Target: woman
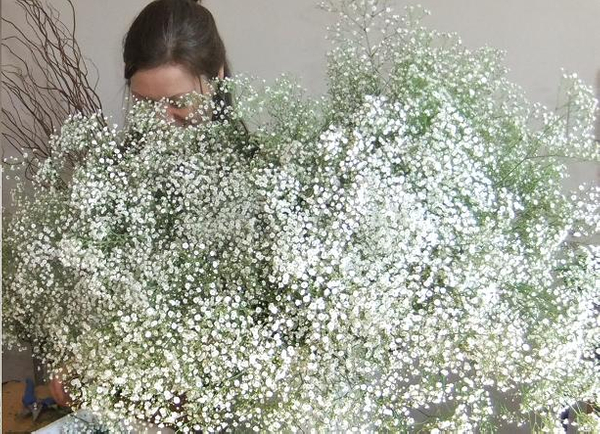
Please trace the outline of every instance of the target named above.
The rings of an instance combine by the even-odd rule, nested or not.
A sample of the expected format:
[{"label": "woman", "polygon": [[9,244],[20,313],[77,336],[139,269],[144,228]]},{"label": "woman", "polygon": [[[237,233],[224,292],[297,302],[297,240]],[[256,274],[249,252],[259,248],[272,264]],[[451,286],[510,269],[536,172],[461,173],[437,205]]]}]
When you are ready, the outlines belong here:
[{"label": "woman", "polygon": [[[211,79],[229,77],[230,73],[225,48],[211,13],[196,0],[155,0],[146,6],[135,19],[124,39],[123,59],[125,64],[124,77],[134,99],[146,99],[158,101],[166,97],[170,102],[165,109],[168,119],[178,125],[184,126],[193,121],[198,109],[194,107],[179,107],[173,103],[179,96],[195,91],[205,95],[211,95],[218,107],[227,107],[232,105],[231,94],[221,94],[210,85]],[[60,376],[52,379],[50,383],[51,395],[60,406],[69,406],[70,398],[64,389]],[[213,113],[212,119],[217,120],[219,116]],[[243,130],[247,133],[246,127],[242,124]]]},{"label": "woman", "polygon": [[[224,45],[218,31],[212,14],[198,2],[191,0],[156,0],[145,7],[133,22],[124,40],[123,60],[125,65],[124,77],[134,99],[148,99],[156,101],[166,97],[173,102],[180,96],[193,91],[206,95],[211,93],[218,108],[222,101],[225,106],[231,105],[231,95],[222,95],[215,91],[210,84],[210,79],[229,77],[230,73]],[[178,108],[172,103],[165,108],[169,119],[179,125],[185,125],[189,121],[185,118],[192,113],[194,107]]]}]

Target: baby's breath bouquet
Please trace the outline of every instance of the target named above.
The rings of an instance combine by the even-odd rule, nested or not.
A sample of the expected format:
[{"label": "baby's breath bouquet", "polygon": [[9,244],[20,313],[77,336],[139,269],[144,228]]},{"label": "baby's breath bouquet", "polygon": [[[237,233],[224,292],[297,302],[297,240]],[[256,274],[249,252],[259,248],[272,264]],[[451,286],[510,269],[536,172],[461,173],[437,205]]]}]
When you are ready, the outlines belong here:
[{"label": "baby's breath bouquet", "polygon": [[[421,28],[422,10],[414,8],[399,17],[382,0],[340,1],[322,6],[340,14],[339,24],[330,31],[335,45],[328,58],[329,93],[321,98],[307,98],[295,81],[285,76],[270,86],[240,77],[219,81],[218,88],[235,96],[233,108],[203,100],[217,120],[180,128],[165,122],[160,106],[139,101],[132,109],[125,129],[109,128],[100,116],[72,115],[50,143],[54,153],[40,165],[32,197],[15,193],[16,211],[7,228],[4,243],[4,340],[15,345],[24,339],[53,372],[62,368],[74,405],[100,413],[112,432],[127,431],[128,422],[137,419],[184,431],[378,431],[467,432],[527,424],[535,431],[561,431],[560,412],[577,401],[599,402],[599,250],[588,241],[600,229],[598,187],[584,186],[572,196],[560,190],[568,160],[599,160],[598,146],[591,133],[597,103],[590,90],[573,76],[565,76],[561,106],[552,111],[526,101],[521,90],[507,80],[500,53],[487,49],[471,52],[456,37]],[[63,185],[63,161],[75,150],[87,156]],[[582,414],[578,422],[589,430],[599,429],[597,417]]]}]

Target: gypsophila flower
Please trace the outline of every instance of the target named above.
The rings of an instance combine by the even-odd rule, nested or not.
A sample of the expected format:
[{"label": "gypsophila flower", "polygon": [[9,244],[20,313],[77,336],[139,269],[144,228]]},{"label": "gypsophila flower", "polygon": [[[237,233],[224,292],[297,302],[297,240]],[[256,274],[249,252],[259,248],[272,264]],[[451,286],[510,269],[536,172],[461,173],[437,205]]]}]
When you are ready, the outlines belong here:
[{"label": "gypsophila flower", "polygon": [[[600,153],[591,132],[597,104],[590,89],[567,73],[561,92],[564,102],[555,112],[527,101],[518,87],[507,80],[501,54],[489,48],[469,52],[458,37],[425,29],[420,23],[426,12],[414,7],[399,17],[385,0],[335,0],[322,5],[340,17],[329,33],[334,45],[328,57],[328,95],[310,99],[293,79],[285,75],[271,85],[242,76],[216,81],[219,91],[233,94],[233,108],[193,94],[171,104],[198,107],[185,129],[168,123],[164,103],[135,102],[123,129],[105,127],[100,115],[70,117],[49,143],[56,152],[41,163],[30,198],[20,185],[13,195],[16,212],[8,221],[4,243],[4,342],[10,347],[25,339],[52,373],[65,368],[65,386],[78,408],[91,409],[111,432],[129,432],[134,422],[145,421],[182,432],[251,430],[276,432],[308,430],[342,432],[393,431],[472,432],[526,424],[535,412],[533,431],[560,431],[559,415],[570,402],[599,400],[598,356],[600,324],[598,320],[600,250],[586,242],[600,230],[599,187],[591,184],[566,195],[561,186],[569,159],[598,161]],[[66,189],[61,181],[68,152],[86,152],[86,163],[75,168]],[[583,429],[598,429],[597,417],[581,420]]]}]

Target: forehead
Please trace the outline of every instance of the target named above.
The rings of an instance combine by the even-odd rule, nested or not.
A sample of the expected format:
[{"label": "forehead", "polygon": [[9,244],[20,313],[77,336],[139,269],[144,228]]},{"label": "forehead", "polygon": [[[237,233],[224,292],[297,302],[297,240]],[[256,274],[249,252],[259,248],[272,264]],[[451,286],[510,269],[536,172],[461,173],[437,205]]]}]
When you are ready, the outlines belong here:
[{"label": "forehead", "polygon": [[164,97],[169,97],[193,91],[201,91],[198,78],[189,72],[185,67],[178,65],[163,65],[158,67],[147,69],[137,71],[131,78],[130,85],[132,93],[148,98],[157,100]]}]

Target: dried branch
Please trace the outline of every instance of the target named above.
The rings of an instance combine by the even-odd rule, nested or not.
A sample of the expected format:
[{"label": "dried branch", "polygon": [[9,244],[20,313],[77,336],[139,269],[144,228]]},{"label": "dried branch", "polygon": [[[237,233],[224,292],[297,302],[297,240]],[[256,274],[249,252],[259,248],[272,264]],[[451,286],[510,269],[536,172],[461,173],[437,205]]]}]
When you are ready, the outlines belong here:
[{"label": "dried branch", "polygon": [[[90,84],[88,66],[75,37],[76,25],[75,9],[72,0],[67,0],[72,18],[69,28],[61,21],[59,12],[49,3],[44,4],[39,0],[15,0],[25,15],[25,25],[20,27],[10,20],[1,18],[11,33],[2,39],[2,46],[10,56],[12,64],[2,64],[2,84],[6,98],[2,108],[2,135],[5,141],[21,155],[27,154],[34,157],[26,162],[25,177],[31,180],[41,161],[51,156],[53,151],[49,146],[49,138],[70,114],[78,112],[89,115],[102,109],[101,101],[95,90],[98,82],[98,69],[88,60],[95,69],[96,77],[94,84]],[[68,155],[66,159],[72,169],[86,157],[80,153],[75,155]]]}]

